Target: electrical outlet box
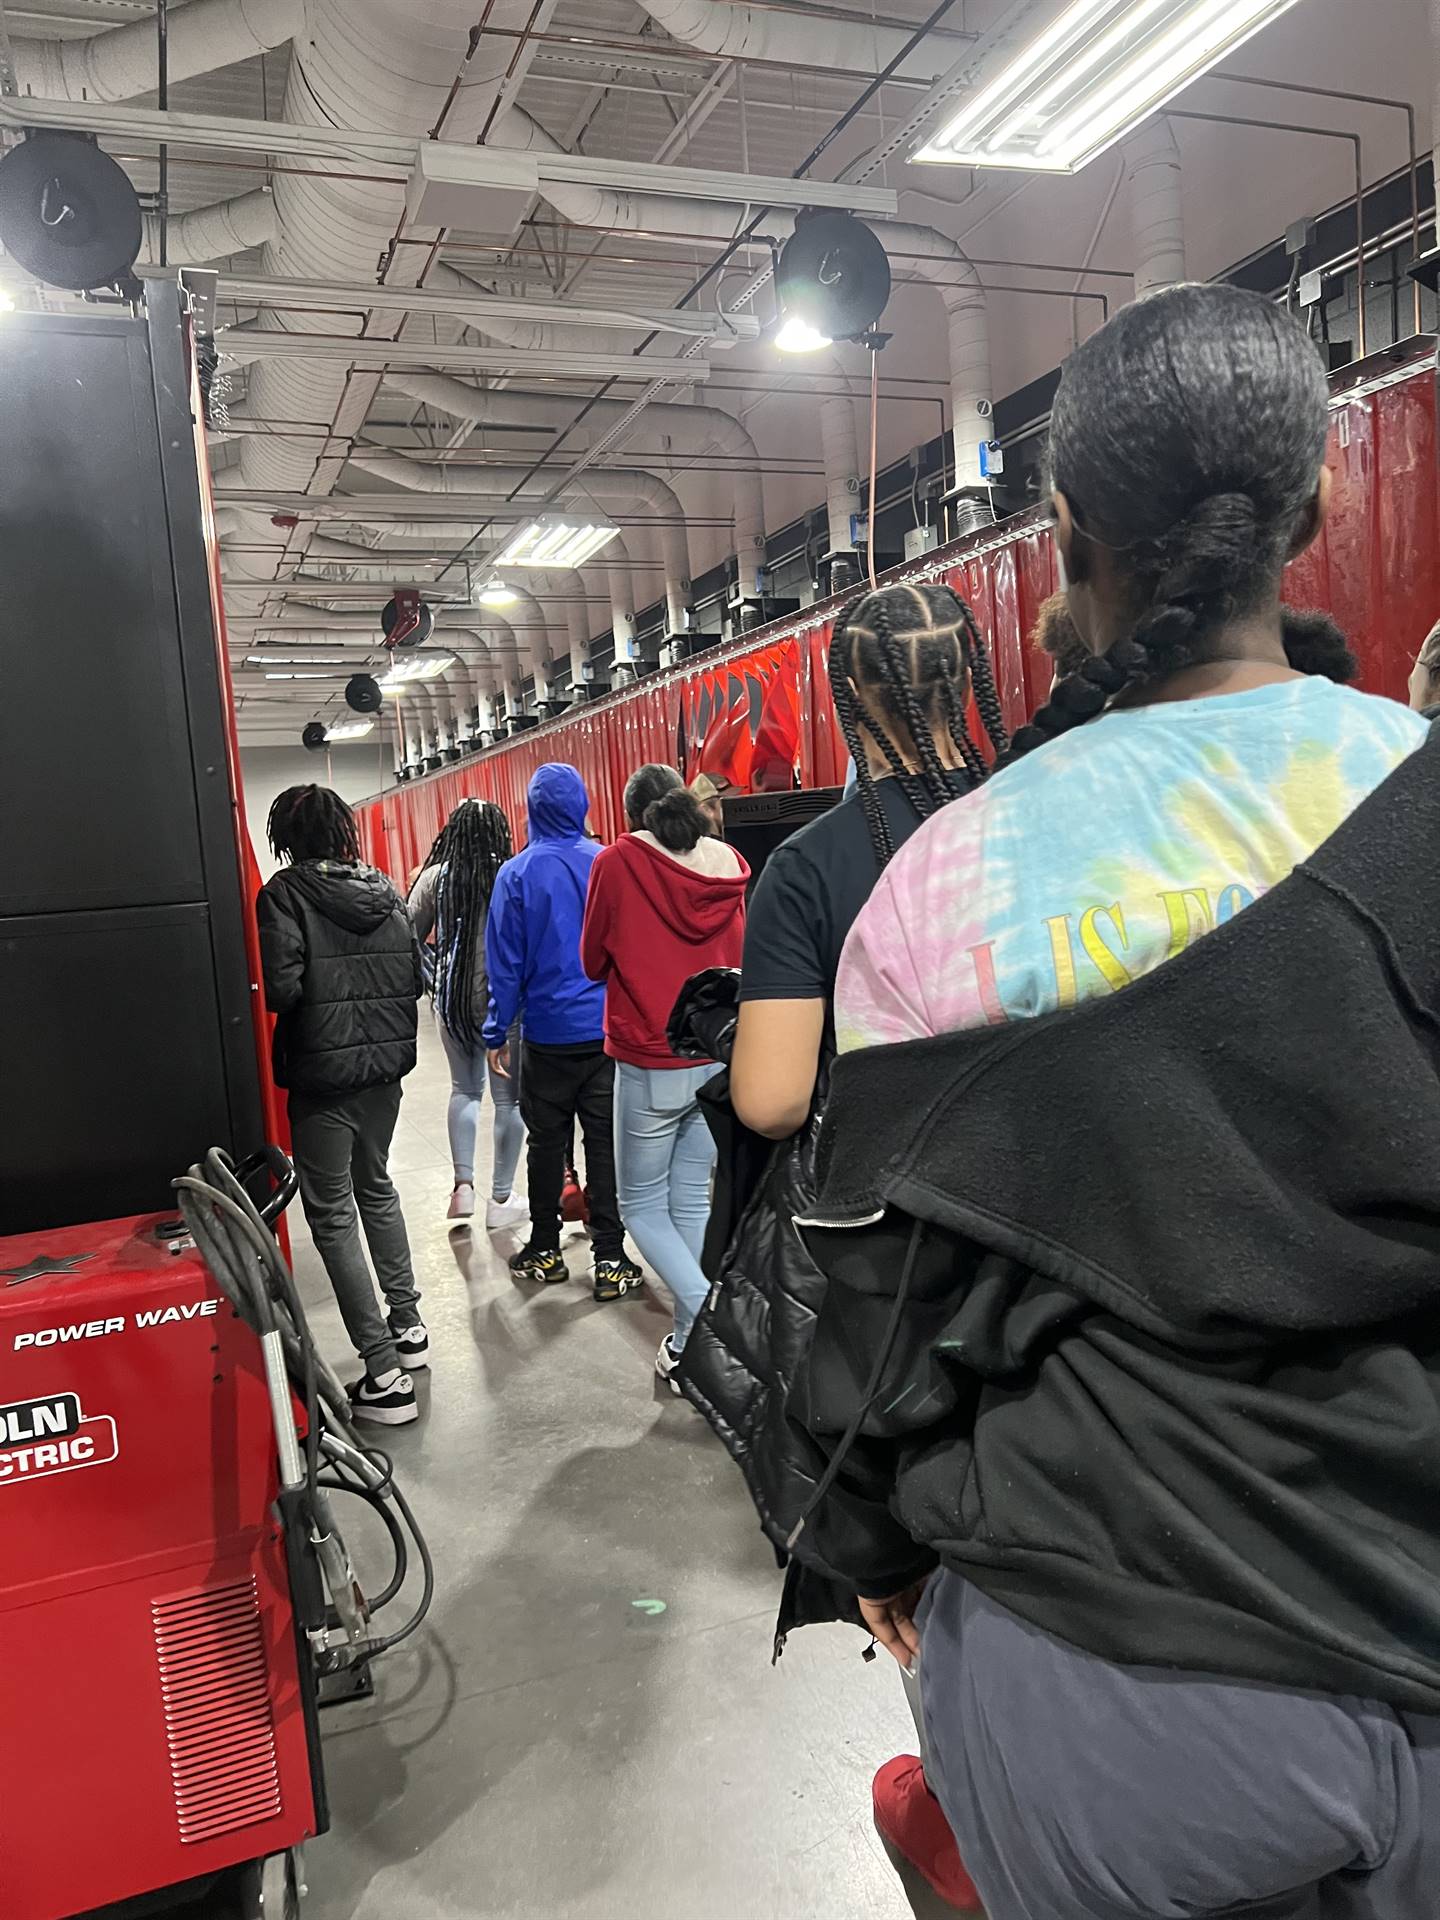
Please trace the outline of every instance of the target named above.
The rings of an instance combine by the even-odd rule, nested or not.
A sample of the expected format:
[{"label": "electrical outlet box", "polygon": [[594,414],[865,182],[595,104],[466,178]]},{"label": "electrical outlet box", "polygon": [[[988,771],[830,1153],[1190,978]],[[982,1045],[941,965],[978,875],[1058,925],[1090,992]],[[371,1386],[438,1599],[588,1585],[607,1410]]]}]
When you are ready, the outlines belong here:
[{"label": "electrical outlet box", "polygon": [[1302,275],[1298,284],[1298,300],[1301,307],[1306,308],[1319,304],[1323,299],[1323,275],[1321,271],[1315,270]]},{"label": "electrical outlet box", "polygon": [[997,441],[992,440],[980,443],[979,450],[980,470],[982,478],[988,480],[997,478],[1003,475],[1005,464],[1004,450]]},{"label": "electrical outlet box", "polygon": [[904,535],[904,556],[907,561],[918,559],[935,548],[939,543],[936,528],[928,523],[909,530]]},{"label": "electrical outlet box", "polygon": [[1287,228],[1285,235],[1285,251],[1288,257],[1293,257],[1303,252],[1314,243],[1317,233],[1317,221],[1312,217],[1306,217],[1291,223]]}]

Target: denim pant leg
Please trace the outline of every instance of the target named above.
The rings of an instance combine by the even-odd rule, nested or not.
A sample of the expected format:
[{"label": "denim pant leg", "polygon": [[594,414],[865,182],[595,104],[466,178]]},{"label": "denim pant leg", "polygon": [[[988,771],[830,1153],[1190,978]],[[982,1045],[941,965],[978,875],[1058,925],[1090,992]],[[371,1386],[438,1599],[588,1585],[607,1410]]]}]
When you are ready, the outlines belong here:
[{"label": "denim pant leg", "polygon": [[474,1183],[476,1143],[483,1099],[487,1083],[487,1066],[485,1050],[481,1041],[470,1047],[458,1036],[452,1035],[437,1016],[437,1028],[450,1070],[451,1088],[447,1111],[447,1130],[456,1185]]},{"label": "denim pant leg", "polygon": [[361,1242],[351,1168],[359,1119],[354,1103],[357,1097],[309,1100],[293,1093],[288,1101],[293,1153],[306,1220],[330,1281],[351,1343],[371,1374],[382,1374],[400,1365],[397,1350],[379,1306]]},{"label": "denim pant leg", "polygon": [[399,1082],[366,1090],[355,1097],[358,1119],[352,1152],[351,1168],[355,1198],[378,1281],[392,1319],[401,1328],[419,1322],[419,1293],[415,1283],[407,1232],[398,1196],[388,1171],[388,1157],[401,1103],[401,1087]]},{"label": "denim pant leg", "polygon": [[643,1069],[621,1062],[616,1069],[615,1128],[619,1192],[623,1219],[643,1258],[673,1296],[675,1316],[672,1346],[681,1349],[709,1290],[697,1257],[709,1208],[709,1180],[716,1150],[695,1104],[695,1092],[714,1069]]}]

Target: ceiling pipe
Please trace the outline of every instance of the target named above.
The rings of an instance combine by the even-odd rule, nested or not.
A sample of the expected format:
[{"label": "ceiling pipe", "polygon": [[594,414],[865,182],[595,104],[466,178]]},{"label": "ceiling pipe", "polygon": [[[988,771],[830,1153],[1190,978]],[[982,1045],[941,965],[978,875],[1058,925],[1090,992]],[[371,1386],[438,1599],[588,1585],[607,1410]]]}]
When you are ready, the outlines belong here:
[{"label": "ceiling pipe", "polygon": [[854,409],[851,398],[835,396],[822,401],[820,419],[826,491],[829,554],[853,551],[855,547],[850,518],[858,508],[860,491],[859,458]]},{"label": "ceiling pipe", "polygon": [[[272,191],[267,186],[228,200],[169,217],[166,227],[167,263],[171,266],[197,265],[226,260],[250,248],[272,242],[278,231],[278,217]],[[145,215],[141,263],[154,263],[159,257],[159,215]]]},{"label": "ceiling pipe", "polygon": [[[156,27],[151,17],[88,37],[53,40],[12,40],[18,91],[44,99],[89,100],[109,102],[133,99],[154,89],[157,77]],[[190,0],[186,6],[173,8],[167,19],[167,69],[170,84],[214,72],[284,44],[299,34],[304,23],[304,0]]]},{"label": "ceiling pipe", "polygon": [[1130,193],[1135,270],[1135,295],[1138,300],[1155,291],[1182,283],[1186,278],[1183,226],[1181,159],[1170,119],[1159,115],[1124,142],[1123,153]]},{"label": "ceiling pipe", "polygon": [[[676,40],[718,58],[774,61],[805,69],[874,76],[900,54],[914,34],[910,29],[873,25],[857,14],[852,20],[780,13],[743,4],[738,0],[640,0],[645,11]],[[973,46],[974,36],[958,36],[941,30],[930,33],[896,68],[897,79],[929,83],[947,73]]]},{"label": "ceiling pipe", "polygon": [[[754,440],[743,424],[719,407],[651,402],[637,419],[663,434],[678,458],[699,460],[711,451],[733,457],[739,464],[725,475],[733,501],[735,556],[744,593],[759,592],[758,574],[765,564],[765,507],[760,455]],[[387,385],[462,422],[503,427],[507,423],[543,424],[560,430],[572,424],[580,407],[576,399],[504,389],[482,390],[450,375],[404,372],[387,375]],[[588,440],[590,427],[602,432],[632,408],[629,401],[598,401],[588,409],[582,431]]]},{"label": "ceiling pipe", "polygon": [[[668,630],[675,634],[687,630],[690,587],[688,544],[683,506],[674,491],[658,476],[642,470],[589,467],[578,485],[605,507],[628,505],[656,512],[656,529],[664,572]],[[517,492],[520,499],[543,499],[548,482],[525,467],[487,467],[477,472],[427,465],[400,455],[354,454],[351,465],[393,483],[420,491],[477,493],[493,491],[502,500]],[[364,520],[364,496],[354,496],[357,519]]]}]

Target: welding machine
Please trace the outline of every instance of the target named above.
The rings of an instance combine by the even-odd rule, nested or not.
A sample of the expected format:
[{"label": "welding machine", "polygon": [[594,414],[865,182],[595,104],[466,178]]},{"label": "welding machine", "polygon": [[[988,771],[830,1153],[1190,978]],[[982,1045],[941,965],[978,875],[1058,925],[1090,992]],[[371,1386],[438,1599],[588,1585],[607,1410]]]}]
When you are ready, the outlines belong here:
[{"label": "welding machine", "polygon": [[[384,1457],[368,1449],[350,1426],[343,1389],[316,1354],[271,1227],[221,1153],[176,1183],[182,1215],[143,1216],[0,1239],[0,1753],[0,1912],[6,1920],[55,1920],[139,1894],[246,1868],[241,1911],[264,1920],[290,1920],[302,1891],[298,1849],[327,1824],[316,1717],[317,1688],[327,1676],[358,1667],[415,1629],[430,1602],[430,1560]],[[380,1599],[393,1598],[406,1574],[402,1522],[417,1542],[425,1577],[419,1608],[398,1632],[379,1638],[329,1509],[335,1491],[354,1493],[382,1509],[398,1561]],[[295,1190],[288,1161],[269,1152],[279,1183],[264,1210],[273,1216]]]}]

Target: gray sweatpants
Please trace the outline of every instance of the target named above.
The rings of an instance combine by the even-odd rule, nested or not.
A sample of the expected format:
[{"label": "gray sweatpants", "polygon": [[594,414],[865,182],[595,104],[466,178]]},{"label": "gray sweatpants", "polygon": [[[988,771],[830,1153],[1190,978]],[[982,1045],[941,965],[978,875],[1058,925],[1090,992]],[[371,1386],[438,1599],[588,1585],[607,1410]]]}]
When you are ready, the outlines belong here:
[{"label": "gray sweatpants", "polygon": [[1038,1631],[948,1571],[932,1581],[921,1616],[920,1682],[930,1746],[925,1769],[992,1920],[1426,1920],[1440,1912],[1440,1717],[1404,1715],[1372,1700],[1301,1693],[1174,1670],[1110,1664]]},{"label": "gray sweatpants", "polygon": [[381,1313],[360,1238],[361,1222],[390,1317],[396,1328],[415,1324],[420,1318],[408,1239],[399,1199],[388,1172],[389,1151],[400,1108],[401,1087],[398,1082],[335,1098],[313,1098],[292,1093],[288,1099],[293,1151],[306,1219],[334,1290],[348,1335],[371,1375],[381,1375],[401,1364],[390,1328]]}]

